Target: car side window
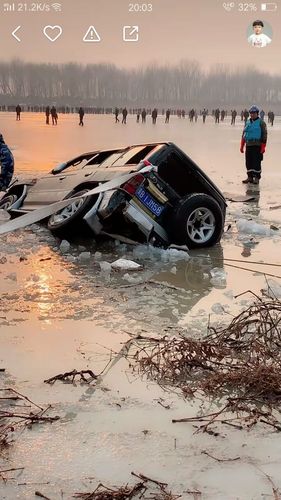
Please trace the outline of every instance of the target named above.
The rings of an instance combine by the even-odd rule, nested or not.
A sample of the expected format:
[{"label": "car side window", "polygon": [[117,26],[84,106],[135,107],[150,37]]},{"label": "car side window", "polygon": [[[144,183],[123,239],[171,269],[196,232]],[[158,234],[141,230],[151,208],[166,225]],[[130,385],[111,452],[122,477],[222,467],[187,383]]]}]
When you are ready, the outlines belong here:
[{"label": "car side window", "polygon": [[74,171],[79,170],[85,166],[88,162],[91,157],[92,156],[83,156],[75,159],[69,162],[65,162],[55,167],[52,171],[53,174],[57,174],[67,170],[68,171]]}]

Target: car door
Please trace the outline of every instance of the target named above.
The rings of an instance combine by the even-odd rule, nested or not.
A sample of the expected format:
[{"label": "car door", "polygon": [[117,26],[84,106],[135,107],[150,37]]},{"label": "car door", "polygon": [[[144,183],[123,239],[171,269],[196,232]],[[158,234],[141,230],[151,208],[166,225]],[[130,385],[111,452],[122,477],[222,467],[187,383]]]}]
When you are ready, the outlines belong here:
[{"label": "car door", "polygon": [[96,154],[94,153],[86,155],[82,155],[64,164],[58,166],[50,173],[37,179],[36,181],[29,189],[22,208],[25,210],[30,210],[59,201],[66,197],[68,193],[72,191],[77,186],[86,180],[96,169],[99,165],[87,165],[90,159]]}]

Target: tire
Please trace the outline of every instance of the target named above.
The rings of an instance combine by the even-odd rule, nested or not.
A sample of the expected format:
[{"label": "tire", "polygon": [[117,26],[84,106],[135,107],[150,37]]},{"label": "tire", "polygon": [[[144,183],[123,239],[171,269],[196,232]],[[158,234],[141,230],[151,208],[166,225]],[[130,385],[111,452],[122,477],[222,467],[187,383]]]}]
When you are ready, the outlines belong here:
[{"label": "tire", "polygon": [[176,210],[175,216],[172,221],[172,238],[174,243],[187,245],[188,248],[203,248],[213,246],[220,240],[224,226],[224,215],[218,203],[210,195],[196,193],[188,196],[182,200]]},{"label": "tire", "polygon": [[[57,212],[50,217],[47,223],[48,229],[55,235],[59,237],[70,237],[75,236],[79,233],[88,227],[84,220],[83,222],[83,216],[91,209],[97,198],[94,194],[94,196],[85,197],[75,201],[66,206],[65,208]],[[78,192],[70,194],[69,198],[81,196],[89,191],[85,189]]]},{"label": "tire", "polygon": [[2,209],[8,211],[18,199],[18,196],[15,194],[11,194],[4,196],[0,201],[0,209]]}]

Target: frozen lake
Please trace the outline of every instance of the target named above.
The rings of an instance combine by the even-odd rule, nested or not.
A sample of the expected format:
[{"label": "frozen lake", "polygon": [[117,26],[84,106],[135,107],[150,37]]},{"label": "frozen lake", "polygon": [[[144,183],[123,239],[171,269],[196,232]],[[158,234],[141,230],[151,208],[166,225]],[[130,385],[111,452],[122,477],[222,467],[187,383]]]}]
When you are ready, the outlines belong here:
[{"label": "frozen lake", "polygon": [[[89,368],[98,373],[132,333],[169,333],[181,328],[190,328],[194,334],[204,333],[208,322],[226,321],[249,304],[250,296],[234,297],[249,289],[259,294],[269,283],[280,295],[280,223],[281,219],[280,200],[281,173],[279,163],[281,140],[281,122],[278,116],[273,128],[269,127],[268,147],[263,164],[261,187],[248,190],[240,181],[245,177],[244,156],[238,151],[243,124],[238,120],[233,128],[228,119],[217,126],[209,116],[204,126],[200,117],[196,124],[173,116],[167,125],[161,115],[154,127],[149,116],[146,124],[136,124],[136,116],[129,116],[127,125],[115,124],[113,115],[85,116],[85,128],[78,126],[77,115],[59,115],[58,127],[46,126],[43,114],[22,114],[22,122],[16,122],[14,114],[0,112],[0,129],[15,155],[17,176],[35,176],[50,170],[57,164],[87,150],[166,140],[175,142],[209,175],[223,192],[235,196],[249,194],[255,199],[250,202],[229,202],[226,221],[226,232],[220,244],[211,249],[191,252],[189,260],[172,258],[169,254],[109,241],[97,244],[93,241],[79,241],[64,252],[60,250],[60,243],[44,227],[34,226],[3,236],[0,241],[1,306],[0,367],[7,371],[0,375],[0,385],[15,388],[41,404],[52,404],[54,412],[63,419],[52,425],[38,426],[18,437],[13,446],[0,455],[0,470],[15,467],[25,467],[15,481],[0,482],[0,497],[8,500],[33,498],[35,489],[49,497],[69,499],[75,491],[91,491],[91,476],[107,484],[124,484],[129,481],[131,469],[170,483],[178,494],[187,489],[203,491],[203,499],[262,499],[261,493],[272,493],[271,485],[250,463],[249,457],[272,477],[276,486],[281,488],[279,441],[267,428],[260,433],[229,431],[225,439],[215,440],[210,436],[194,435],[192,425],[172,426],[171,419],[195,413],[195,407],[169,395],[164,395],[173,408],[168,412],[156,403],[163,394],[159,388],[132,378],[127,364],[120,359],[105,375],[101,390],[62,385],[46,386],[44,379],[69,370]],[[101,261],[112,262],[121,256],[142,263],[143,271],[132,273],[102,271]],[[222,464],[210,461],[201,455],[202,448],[216,451],[215,455],[242,456],[242,463]],[[252,219],[249,227],[242,219]]]},{"label": "frozen lake", "polygon": [[[111,148],[146,142],[169,141],[174,142],[180,147],[210,176],[223,192],[240,194],[245,192],[245,186],[240,184],[245,175],[244,156],[239,152],[240,141],[243,125],[239,117],[235,126],[230,126],[230,116],[218,125],[211,116],[207,117],[205,126],[200,116],[197,123],[190,123],[189,118],[181,119],[172,115],[169,124],[165,124],[164,116],[160,115],[155,126],[148,115],[146,124],[136,123],[136,115],[128,115],[127,125],[116,124],[113,115],[85,115],[85,127],[78,127],[78,117],[74,115],[59,115],[58,126],[46,125],[44,115],[37,113],[22,113],[22,120],[17,122],[13,113],[0,113],[0,129],[14,153],[16,161],[16,175],[32,175],[36,176],[41,173],[50,171],[56,164],[71,158],[83,152],[101,148]],[[262,178],[259,201],[260,216],[264,217],[269,206],[279,202],[279,192],[281,184],[281,173],[279,163],[281,140],[281,117],[276,117],[273,127],[268,126],[268,147],[264,157]]]}]

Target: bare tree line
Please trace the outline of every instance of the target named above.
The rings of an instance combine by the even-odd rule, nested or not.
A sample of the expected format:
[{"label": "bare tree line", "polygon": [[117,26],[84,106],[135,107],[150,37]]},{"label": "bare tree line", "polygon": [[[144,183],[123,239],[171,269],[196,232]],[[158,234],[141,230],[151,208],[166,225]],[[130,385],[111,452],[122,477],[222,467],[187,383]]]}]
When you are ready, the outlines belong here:
[{"label": "bare tree line", "polygon": [[97,64],[81,65],[77,63],[55,64],[37,63],[26,63],[19,60],[15,60],[7,62],[0,62],[0,104],[8,104],[23,103],[32,105],[37,104],[52,104],[104,106],[126,105],[131,107],[146,106],[173,107],[226,107],[245,106],[253,102],[260,103],[264,106],[281,106],[281,74],[272,75],[265,73],[254,67],[250,68],[231,68],[225,65],[217,65],[208,72],[204,72],[196,61],[183,61],[179,64],[172,66],[150,65],[133,69],[123,69],[111,64]]}]

